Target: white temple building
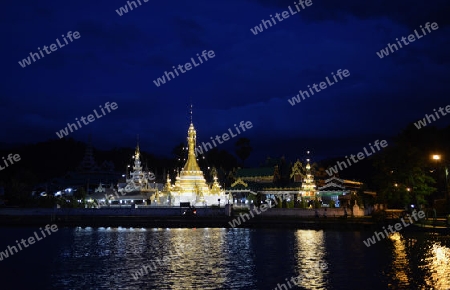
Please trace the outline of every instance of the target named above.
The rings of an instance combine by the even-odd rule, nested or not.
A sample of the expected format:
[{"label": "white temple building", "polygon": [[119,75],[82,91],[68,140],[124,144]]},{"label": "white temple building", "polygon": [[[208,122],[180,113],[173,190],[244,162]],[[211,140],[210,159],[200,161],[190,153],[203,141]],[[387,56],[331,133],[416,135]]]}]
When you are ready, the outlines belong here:
[{"label": "white temple building", "polygon": [[143,167],[141,166],[139,145],[138,143],[133,157],[134,163],[131,173],[130,171],[130,177],[126,176],[126,183],[124,184],[118,185],[118,192],[122,195],[135,194],[140,193],[147,198],[154,194],[157,189],[155,185],[155,176],[153,172],[147,170],[143,170]]}]

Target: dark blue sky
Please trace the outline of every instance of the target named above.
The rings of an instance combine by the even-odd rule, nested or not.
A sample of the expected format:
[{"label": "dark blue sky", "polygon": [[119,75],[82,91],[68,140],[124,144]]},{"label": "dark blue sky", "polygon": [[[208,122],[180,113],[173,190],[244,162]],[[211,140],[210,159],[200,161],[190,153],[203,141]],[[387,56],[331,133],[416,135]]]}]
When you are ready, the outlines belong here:
[{"label": "dark blue sky", "polygon": [[[150,153],[169,156],[173,146],[185,141],[189,122],[189,106],[191,97],[194,104],[194,122],[199,142],[208,141],[211,136],[221,135],[240,121],[251,121],[254,127],[238,137],[250,138],[254,151],[249,161],[258,162],[267,155],[294,158],[303,156],[307,148],[318,158],[333,157],[357,152],[376,139],[390,139],[406,126],[439,108],[449,105],[450,57],[449,1],[359,1],[313,0],[311,6],[256,35],[249,31],[264,20],[293,6],[294,1],[221,1],[149,1],[120,17],[115,10],[127,4],[122,0],[98,1],[18,1],[5,3],[0,14],[2,43],[0,56],[4,73],[0,88],[0,143],[37,142],[57,137],[55,133],[82,116],[86,116],[107,102],[117,102],[118,109],[70,134],[76,140],[87,141],[88,134],[93,134],[93,145],[106,150],[116,146],[135,146],[136,134],[140,135],[142,149]],[[159,87],[152,82],[174,66],[186,63],[204,50],[214,50],[215,57]],[[339,69],[349,69],[350,76],[294,106],[286,101],[309,86],[323,81]],[[439,28],[382,59],[375,54],[397,38],[411,34],[427,22],[437,22]],[[33,52],[62,38],[69,31],[78,31],[81,37],[23,68],[17,63]],[[450,115],[434,123],[438,126],[450,125]],[[218,147],[230,150],[237,137]]]}]

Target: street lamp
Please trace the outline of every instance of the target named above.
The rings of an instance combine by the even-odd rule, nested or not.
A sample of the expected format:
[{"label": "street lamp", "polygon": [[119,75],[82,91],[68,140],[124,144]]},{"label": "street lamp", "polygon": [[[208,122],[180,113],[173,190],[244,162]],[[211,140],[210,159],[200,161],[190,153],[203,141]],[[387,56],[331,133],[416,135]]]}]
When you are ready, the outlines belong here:
[{"label": "street lamp", "polygon": [[439,168],[438,163],[441,159],[441,155],[437,154],[435,154],[431,156],[432,160],[435,160],[436,172],[438,186],[439,188]]},{"label": "street lamp", "polygon": [[[445,184],[444,188],[445,192],[445,197],[447,201],[447,205],[450,212],[450,199],[448,189],[448,169],[446,165],[447,164],[443,164],[444,173],[445,179]],[[437,167],[438,167],[438,163],[442,158],[442,156],[438,154],[434,154],[433,156],[432,154],[432,159],[436,161],[436,167],[437,175],[437,179],[439,179],[439,171]],[[438,183],[440,182],[438,181],[437,181]]]}]

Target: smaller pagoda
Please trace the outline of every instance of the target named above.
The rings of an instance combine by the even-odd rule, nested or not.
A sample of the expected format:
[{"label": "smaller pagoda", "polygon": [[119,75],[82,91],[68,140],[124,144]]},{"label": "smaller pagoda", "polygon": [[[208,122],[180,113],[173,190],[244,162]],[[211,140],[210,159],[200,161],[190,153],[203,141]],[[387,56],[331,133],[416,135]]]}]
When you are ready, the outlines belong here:
[{"label": "smaller pagoda", "polygon": [[151,186],[151,185],[155,179],[154,173],[150,171],[144,171],[141,165],[139,143],[138,143],[136,147],[135,153],[133,157],[134,161],[133,169],[130,173],[130,178],[126,177],[126,182],[125,186],[119,186],[118,192],[124,195],[136,195],[141,194],[142,196],[147,198],[154,194],[157,188]]},{"label": "smaller pagoda", "polygon": [[[316,185],[314,179],[314,175],[312,175],[311,170],[310,159],[308,158],[306,159],[307,163],[305,169],[305,173],[301,188],[299,192],[301,196],[311,200],[315,198],[316,192]],[[310,152],[311,151],[307,151],[308,156]]]}]

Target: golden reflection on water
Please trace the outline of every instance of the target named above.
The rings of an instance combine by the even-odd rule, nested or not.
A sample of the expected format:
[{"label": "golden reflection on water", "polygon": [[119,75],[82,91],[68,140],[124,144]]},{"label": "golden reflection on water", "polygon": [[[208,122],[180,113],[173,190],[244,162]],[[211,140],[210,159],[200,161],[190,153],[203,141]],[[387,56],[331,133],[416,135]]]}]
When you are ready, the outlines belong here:
[{"label": "golden reflection on water", "polygon": [[[182,255],[171,259],[167,267],[170,273],[167,277],[166,283],[170,285],[172,289],[198,289],[199,281],[210,280],[214,286],[220,288],[226,281],[229,268],[214,262],[222,260],[225,249],[224,244],[224,237],[225,233],[224,229],[218,230],[200,229],[202,230],[190,229],[172,229],[173,234],[168,236],[166,240],[169,252],[180,253]],[[199,257],[203,257],[205,252],[209,258],[200,260]]]},{"label": "golden reflection on water", "polygon": [[[450,289],[450,236],[413,234],[414,239],[398,233],[389,236],[388,243],[380,244],[372,256],[366,256],[367,249],[352,243],[361,242],[358,233],[346,236],[342,234],[329,236],[328,232],[312,230],[283,231],[279,232],[243,229],[182,229],[104,228],[94,229],[88,228],[75,228],[73,237],[67,233],[58,249],[60,256],[53,275],[53,283],[56,288],[67,289],[67,285],[79,285],[83,289],[88,289],[92,283],[92,276],[98,282],[140,287],[144,284],[161,289],[265,289],[265,281],[287,285],[288,289],[298,289],[291,281],[291,277],[302,276],[298,285],[303,289],[327,289],[331,282],[338,280],[344,283],[353,278],[363,284],[368,280],[372,283],[381,278],[384,287],[385,278],[389,281],[388,289]],[[135,273],[152,262],[166,257],[164,265],[158,265],[156,270],[139,276]],[[352,259],[343,259],[347,262],[360,261],[350,267],[342,266],[345,271],[338,273],[346,278],[336,277],[344,253],[352,255]],[[326,263],[327,259],[331,264],[321,268],[319,262]],[[364,274],[373,273],[375,278],[364,277]],[[292,288],[286,283],[283,279],[290,281]],[[381,268],[376,263],[381,259]],[[286,253],[279,260],[280,253]],[[330,262],[335,261],[334,267]]]},{"label": "golden reflection on water", "polygon": [[392,265],[393,281],[395,285],[400,285],[404,287],[410,286],[410,282],[409,278],[410,276],[407,270],[410,269],[409,263],[409,259],[406,250],[405,239],[401,235],[399,232],[389,236],[390,239],[393,243],[394,248],[393,251],[393,260]]},{"label": "golden reflection on water", "polygon": [[326,282],[325,278],[327,273],[326,267],[320,268],[320,265],[324,265],[326,251],[323,231],[307,230],[298,230],[295,235],[296,239],[296,251],[295,253],[297,261],[297,270],[298,274],[303,276],[298,285],[307,289],[325,289]]},{"label": "golden reflection on water", "polygon": [[441,245],[440,242],[436,242],[431,245],[426,253],[426,257],[424,260],[425,264],[423,267],[428,270],[425,277],[425,281],[426,285],[435,289],[450,289],[450,249],[447,247]]}]

